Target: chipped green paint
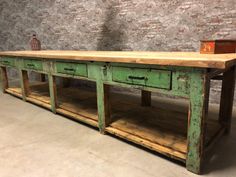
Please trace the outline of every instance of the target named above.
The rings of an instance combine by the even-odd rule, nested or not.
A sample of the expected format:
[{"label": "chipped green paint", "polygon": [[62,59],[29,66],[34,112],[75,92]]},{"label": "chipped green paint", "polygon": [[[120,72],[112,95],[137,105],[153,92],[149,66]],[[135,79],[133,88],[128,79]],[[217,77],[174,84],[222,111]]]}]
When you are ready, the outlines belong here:
[{"label": "chipped green paint", "polygon": [[24,68],[26,69],[35,70],[39,70],[39,71],[43,70],[43,61],[41,60],[35,60],[27,59],[25,60],[24,61]]},{"label": "chipped green paint", "polygon": [[105,129],[105,111],[104,96],[104,84],[102,82],[98,81],[96,85],[97,91],[97,101],[98,115],[98,119],[99,129],[101,133],[104,133]]},{"label": "chipped green paint", "polygon": [[2,67],[0,67],[0,86],[1,92],[4,92],[3,83],[2,69]]},{"label": "chipped green paint", "polygon": [[82,64],[62,62],[57,62],[55,63],[56,69],[56,70],[59,74],[60,73],[71,75],[76,75],[80,76],[87,77],[88,73],[87,72],[87,66],[86,64]]},{"label": "chipped green paint", "polygon": [[204,125],[205,113],[204,108],[205,100],[207,95],[205,87],[206,85],[206,78],[204,74],[204,70],[202,71],[193,70],[191,73],[190,78],[190,115],[189,119],[188,136],[188,150],[186,162],[186,166],[189,171],[199,174],[201,171],[202,156],[203,150],[203,141]]},{"label": "chipped green paint", "polygon": [[1,60],[2,65],[7,66],[13,66],[14,67],[16,65],[15,60],[15,58],[6,57],[2,57]]},{"label": "chipped green paint", "polygon": [[48,62],[45,64],[47,69],[48,69],[48,79],[49,85],[50,99],[51,109],[53,113],[56,113],[57,103],[57,98],[56,87],[56,83],[55,76],[53,76],[54,70],[54,66],[52,62]]},{"label": "chipped green paint", "polygon": [[25,102],[26,101],[26,97],[27,97],[25,88],[23,78],[23,72],[20,68],[19,71],[20,83],[21,87],[22,93],[22,98]]},{"label": "chipped green paint", "polygon": [[102,80],[103,69],[101,66],[99,71],[98,69],[97,72],[97,77],[98,75],[96,84],[97,96],[97,101],[98,117],[98,123],[100,132],[103,133],[105,132],[105,120],[106,116],[105,111],[106,107],[105,109],[105,89],[104,84]]},{"label": "chipped green paint", "polygon": [[[78,64],[83,64],[83,68],[78,70],[78,72],[83,72],[78,74],[70,73],[61,73],[57,72],[56,62],[57,63],[61,62],[67,64],[73,63],[70,61],[66,62],[63,60],[49,60],[29,58],[17,58],[11,57],[11,58],[21,62],[16,66],[26,70],[33,70],[33,71],[46,74],[50,72],[51,68],[48,68],[48,63],[53,66],[52,75],[64,77],[74,78],[95,81],[99,78],[104,82],[111,85],[120,86],[130,88],[134,88],[164,94],[172,96],[187,98],[189,97],[189,83],[188,76],[191,71],[191,68],[178,67],[168,66],[170,67],[165,66],[151,65],[129,64],[110,63],[96,62],[81,62]],[[132,84],[113,81],[112,77],[112,73],[113,67],[120,67],[141,68],[145,68],[148,70],[161,70],[167,72],[171,71],[172,73],[170,83],[171,89],[158,88],[158,86],[155,88],[156,81],[149,84],[140,85],[136,85]],[[165,87],[169,87],[169,75],[163,74],[168,77],[168,81]],[[87,72],[84,66],[85,63],[87,66]],[[30,64],[27,68],[25,62]],[[182,72],[182,77],[177,77],[181,74]],[[101,67],[103,72],[100,74]],[[32,61],[34,65],[31,66]],[[99,75],[98,73],[99,70]],[[160,87],[160,83],[159,86]]]},{"label": "chipped green paint", "polygon": [[102,79],[101,77],[101,73],[100,73],[102,66],[103,68],[103,63],[89,63],[88,65],[87,63],[88,73],[88,78],[93,80],[95,81],[99,79],[101,80]]},{"label": "chipped green paint", "polygon": [[49,89],[50,95],[50,99],[51,109],[53,113],[56,113],[56,100],[57,102],[56,97],[56,89],[54,83],[55,85],[55,80],[54,76],[53,76],[50,74],[48,74]]},{"label": "chipped green paint", "polygon": [[5,93],[5,89],[7,89],[4,87],[8,86],[8,83],[6,82],[9,82],[5,80],[7,76],[3,76],[3,73],[6,72],[6,68],[13,67],[11,68],[15,68],[19,67],[19,62],[16,57],[0,57],[0,71],[1,69],[0,73],[1,77],[0,78],[1,91],[4,93]]},{"label": "chipped green paint", "polygon": [[113,67],[112,70],[112,80],[114,81],[131,84],[136,85],[140,85],[144,86],[157,88],[168,89],[168,91],[171,87],[171,71],[166,70],[148,69],[133,68],[125,67]]},{"label": "chipped green paint", "polygon": [[177,94],[184,94],[188,95],[189,94],[190,82],[189,80],[190,76],[189,72],[181,71],[175,71],[172,75],[172,90],[177,92]]},{"label": "chipped green paint", "polygon": [[[188,152],[186,162],[187,169],[195,173],[199,173],[200,171],[202,154],[203,142],[202,143],[204,116],[204,103],[206,94],[205,91],[205,69],[199,69],[180,67],[151,65],[129,64],[95,62],[85,62],[73,63],[62,60],[47,60],[41,59],[34,60],[30,58],[13,58],[16,62],[20,63],[15,65],[18,69],[25,70],[33,70],[37,72],[47,74],[48,76],[50,95],[51,109],[55,114],[56,110],[56,101],[55,76],[56,76],[96,81],[97,97],[98,120],[100,132],[104,133],[107,122],[106,101],[105,95],[106,89],[105,84],[130,88],[134,88],[148,91],[155,92],[177,97],[182,97],[190,99],[191,104],[190,109],[191,114],[189,122],[188,135]],[[151,84],[143,81],[138,79],[143,79],[143,77],[147,77],[151,79]],[[129,75],[137,77],[127,81],[127,70]],[[6,67],[1,61],[0,66]],[[24,84],[21,75],[21,84]],[[121,68],[128,68],[125,70],[119,69]]]}]

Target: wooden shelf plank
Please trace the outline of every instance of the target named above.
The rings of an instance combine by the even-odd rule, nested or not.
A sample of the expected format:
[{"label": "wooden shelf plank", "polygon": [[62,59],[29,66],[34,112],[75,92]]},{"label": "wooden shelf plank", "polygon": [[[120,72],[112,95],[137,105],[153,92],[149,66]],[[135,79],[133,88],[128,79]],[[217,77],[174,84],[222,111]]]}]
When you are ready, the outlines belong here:
[{"label": "wooden shelf plank", "polygon": [[[187,150],[187,116],[188,112],[186,104],[180,105],[175,102],[175,106],[167,103],[161,104],[161,100],[156,100],[154,95],[151,107],[143,107],[140,103],[140,97],[134,94],[127,95],[127,94],[116,92],[111,94],[110,100],[111,106],[111,122],[105,130],[110,133],[127,140],[138,144],[160,153],[164,154],[172,158],[185,162]],[[93,126],[98,127],[98,117],[96,101],[96,93],[94,92],[82,89],[69,87],[65,88],[58,88],[58,107],[55,111],[58,113]],[[50,103],[50,97],[46,96],[45,89],[48,85],[44,83],[43,85],[37,84],[33,90],[27,98],[28,101],[49,109],[51,108]],[[217,119],[213,119],[210,115],[207,121],[206,145],[209,145],[213,141],[220,129],[220,126]],[[11,88],[12,92],[17,93],[21,89],[17,88]]]},{"label": "wooden shelf plank", "polygon": [[5,88],[5,92],[6,92],[20,98],[22,98],[22,93],[21,88],[13,87],[15,88],[10,87],[6,89]]}]

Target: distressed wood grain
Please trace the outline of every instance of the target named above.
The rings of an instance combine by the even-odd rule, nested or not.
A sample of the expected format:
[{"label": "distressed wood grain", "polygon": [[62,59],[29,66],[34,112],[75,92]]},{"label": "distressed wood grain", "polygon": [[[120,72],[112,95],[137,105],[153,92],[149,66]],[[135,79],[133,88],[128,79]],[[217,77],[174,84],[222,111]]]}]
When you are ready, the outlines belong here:
[{"label": "distressed wood grain", "polygon": [[164,65],[173,66],[197,67],[208,68],[213,68],[224,69],[229,67],[235,64],[236,60],[236,54],[219,54],[221,55],[213,54],[204,54],[189,52],[130,52],[94,51],[7,51],[3,52],[0,52],[0,56],[27,57],[41,58],[48,59],[78,60],[83,61],[111,62],[125,63],[148,64]]}]

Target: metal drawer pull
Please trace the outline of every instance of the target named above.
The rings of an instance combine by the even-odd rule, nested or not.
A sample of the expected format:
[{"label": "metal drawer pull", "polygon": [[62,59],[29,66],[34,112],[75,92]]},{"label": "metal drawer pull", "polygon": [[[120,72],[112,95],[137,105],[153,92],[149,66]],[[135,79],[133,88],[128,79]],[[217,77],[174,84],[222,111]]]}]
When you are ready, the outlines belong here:
[{"label": "metal drawer pull", "polygon": [[64,68],[65,71],[75,71],[75,69],[69,68]]},{"label": "metal drawer pull", "polygon": [[34,67],[34,64],[27,64],[27,66],[32,67]]},{"label": "metal drawer pull", "polygon": [[129,79],[142,80],[148,80],[148,78],[147,77],[143,77],[133,76],[128,76]]}]

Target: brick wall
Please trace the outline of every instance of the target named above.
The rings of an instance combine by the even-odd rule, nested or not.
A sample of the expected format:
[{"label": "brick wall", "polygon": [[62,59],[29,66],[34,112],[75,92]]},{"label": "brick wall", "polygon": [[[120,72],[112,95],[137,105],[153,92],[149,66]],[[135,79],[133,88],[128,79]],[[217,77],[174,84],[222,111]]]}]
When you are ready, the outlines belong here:
[{"label": "brick wall", "polygon": [[[0,50],[18,50],[29,49],[28,41],[33,33],[36,33],[41,41],[43,49],[64,49],[87,50],[141,50],[164,51],[198,51],[200,39],[219,39],[236,38],[236,5],[235,0],[216,0],[212,1],[200,0],[79,0],[22,0],[18,1],[12,0],[0,0]],[[215,103],[219,95],[219,84],[214,81],[212,92],[211,101]]]}]

